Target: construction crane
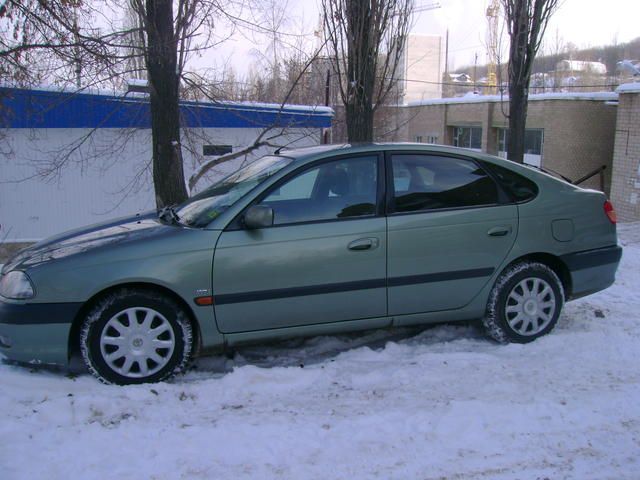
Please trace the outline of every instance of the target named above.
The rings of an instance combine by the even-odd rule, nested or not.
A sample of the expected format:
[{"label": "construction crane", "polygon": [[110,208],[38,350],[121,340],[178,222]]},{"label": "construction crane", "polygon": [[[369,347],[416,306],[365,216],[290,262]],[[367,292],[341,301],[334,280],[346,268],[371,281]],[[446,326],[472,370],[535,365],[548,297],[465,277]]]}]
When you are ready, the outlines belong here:
[{"label": "construction crane", "polygon": [[486,11],[486,16],[488,24],[487,33],[487,84],[486,93],[491,94],[497,94],[497,88],[498,44],[498,29],[500,10],[500,0],[491,0]]}]

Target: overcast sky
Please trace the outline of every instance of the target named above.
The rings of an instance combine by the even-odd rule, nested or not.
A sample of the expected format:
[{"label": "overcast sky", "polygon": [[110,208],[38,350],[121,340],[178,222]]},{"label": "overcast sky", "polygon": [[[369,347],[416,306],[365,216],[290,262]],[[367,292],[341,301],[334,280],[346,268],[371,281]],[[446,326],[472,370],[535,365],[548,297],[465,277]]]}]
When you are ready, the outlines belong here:
[{"label": "overcast sky", "polygon": [[[556,31],[564,43],[571,42],[580,47],[595,46],[613,43],[616,38],[619,44],[640,36],[640,0],[561,0],[561,6],[553,17],[547,31],[547,37],[555,36]],[[415,20],[414,33],[444,35],[448,27],[450,34],[450,60],[453,67],[473,63],[475,51],[478,53],[479,62],[484,63],[485,59],[484,45],[487,25],[485,13],[489,0],[439,0],[441,8],[417,14]],[[417,3],[426,5],[434,3],[430,0],[417,0]]]},{"label": "overcast sky", "polygon": [[[556,32],[564,44],[571,42],[580,47],[595,46],[609,44],[614,42],[623,43],[640,36],[640,0],[561,0],[561,6],[553,18],[547,32],[547,38],[555,37]],[[485,13],[489,0],[415,0],[418,6],[439,3],[441,8],[415,14],[413,33],[443,35],[449,28],[449,42],[450,64],[452,68],[473,64],[475,54],[478,53],[478,63],[485,63],[486,57],[484,45],[487,25]],[[318,25],[320,0],[289,0],[288,10],[293,18],[289,22],[289,27],[298,33],[304,31],[311,34]],[[220,62],[229,59],[238,73],[246,75],[250,62],[249,55],[251,51],[262,50],[261,44],[240,38],[226,44],[220,53],[224,58],[215,61]],[[309,42],[315,42],[313,35],[309,35]],[[237,61],[242,57],[247,58],[247,62]]]}]

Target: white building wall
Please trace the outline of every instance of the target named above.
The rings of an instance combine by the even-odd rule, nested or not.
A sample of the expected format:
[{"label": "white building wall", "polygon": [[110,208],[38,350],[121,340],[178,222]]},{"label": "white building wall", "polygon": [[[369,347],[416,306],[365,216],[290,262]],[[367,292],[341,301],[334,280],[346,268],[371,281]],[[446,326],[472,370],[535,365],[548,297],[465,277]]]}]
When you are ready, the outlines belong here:
[{"label": "white building wall", "polygon": [[404,101],[405,103],[423,100],[442,98],[442,81],[444,58],[441,36],[412,34],[408,36],[405,52],[404,64],[405,94]]},{"label": "white building wall", "polygon": [[[67,230],[155,208],[155,204],[151,176],[151,132],[147,129],[98,129],[93,132],[89,129],[9,129],[2,132],[3,147],[0,152],[0,243],[36,241]],[[187,179],[202,161],[213,157],[202,157],[202,145],[207,144],[232,145],[234,152],[251,144],[262,129],[244,128],[208,128],[204,129],[186,129],[182,137],[185,174]],[[196,191],[206,187],[215,179],[230,173],[244,162],[254,159],[273,150],[265,147],[249,155],[217,167],[196,186]],[[276,139],[279,145],[304,146],[319,144],[320,129],[290,129],[288,135]],[[75,151],[71,153],[57,172],[45,179],[38,174],[51,167],[52,162],[63,160],[76,147]]]}]

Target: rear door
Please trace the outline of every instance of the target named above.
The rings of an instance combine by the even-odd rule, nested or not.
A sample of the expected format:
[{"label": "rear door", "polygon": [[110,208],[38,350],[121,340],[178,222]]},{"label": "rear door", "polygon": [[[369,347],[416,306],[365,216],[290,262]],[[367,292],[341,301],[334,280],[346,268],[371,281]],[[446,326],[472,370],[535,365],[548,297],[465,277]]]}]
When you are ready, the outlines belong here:
[{"label": "rear door", "polygon": [[487,282],[509,252],[516,238],[518,221],[516,206],[511,203],[492,178],[473,159],[432,154],[397,153],[388,155],[388,287],[389,315],[396,315],[458,309],[468,304]]},{"label": "rear door", "polygon": [[255,203],[271,207],[274,211],[273,227],[256,230],[233,228],[223,232],[216,247],[213,269],[213,283],[216,320],[221,331],[231,333],[336,322],[385,316],[387,308],[386,291],[386,219],[383,214],[383,177],[379,173],[383,168],[383,155],[370,154],[363,156],[331,159],[302,168],[263,194]]}]

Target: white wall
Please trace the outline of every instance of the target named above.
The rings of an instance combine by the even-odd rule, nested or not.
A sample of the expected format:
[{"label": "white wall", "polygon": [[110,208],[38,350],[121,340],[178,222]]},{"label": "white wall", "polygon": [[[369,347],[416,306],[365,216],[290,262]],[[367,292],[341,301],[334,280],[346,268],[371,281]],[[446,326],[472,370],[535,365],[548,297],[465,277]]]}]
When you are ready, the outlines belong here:
[{"label": "white wall", "polygon": [[[35,241],[73,228],[155,208],[150,166],[151,158],[150,130],[99,129],[91,133],[91,129],[9,129],[2,132],[2,146],[0,153],[0,242]],[[235,151],[253,142],[261,130],[246,128],[212,128],[208,129],[188,129],[182,137],[185,174],[187,178],[202,160],[213,157],[201,157],[203,144],[232,144]],[[277,143],[304,146],[319,144],[320,129],[291,129],[286,137],[278,138]],[[214,179],[229,173],[247,159],[244,157],[218,167],[197,185],[196,190],[204,188]],[[37,174],[68,153],[77,147],[59,171],[45,180]],[[264,148],[251,155],[253,159],[272,150]]]},{"label": "white wall", "polygon": [[413,34],[408,36],[405,49],[404,62],[405,95],[404,99],[405,103],[429,99],[437,99],[442,97],[442,78],[444,59],[442,48],[442,37],[430,35],[417,35]]}]

